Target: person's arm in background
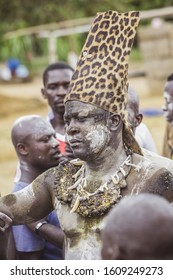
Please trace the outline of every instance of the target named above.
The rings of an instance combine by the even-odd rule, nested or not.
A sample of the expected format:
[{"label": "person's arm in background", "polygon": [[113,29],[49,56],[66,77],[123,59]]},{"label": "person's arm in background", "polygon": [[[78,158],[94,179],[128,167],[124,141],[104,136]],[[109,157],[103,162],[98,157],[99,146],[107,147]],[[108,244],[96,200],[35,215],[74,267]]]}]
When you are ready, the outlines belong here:
[{"label": "person's arm in background", "polygon": [[49,223],[47,220],[48,219],[43,219],[28,225],[29,228],[33,231],[37,233],[37,234],[45,239],[56,246],[57,246],[61,249],[63,248],[64,234],[64,233],[61,228]]},{"label": "person's arm in background", "polygon": [[21,252],[17,251],[18,260],[41,260],[42,258],[43,250],[39,250],[41,251],[27,252]]}]

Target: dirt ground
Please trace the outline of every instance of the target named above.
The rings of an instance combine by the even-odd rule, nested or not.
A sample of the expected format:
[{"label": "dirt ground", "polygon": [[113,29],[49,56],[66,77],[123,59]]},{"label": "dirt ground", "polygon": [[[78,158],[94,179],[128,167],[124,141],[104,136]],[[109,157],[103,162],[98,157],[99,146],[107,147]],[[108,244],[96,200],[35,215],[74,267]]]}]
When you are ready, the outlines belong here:
[{"label": "dirt ground", "polygon": [[[13,123],[17,118],[23,115],[30,114],[39,114],[44,117],[45,117],[48,111],[48,107],[46,103],[41,96],[40,89],[42,85],[41,78],[35,78],[32,82],[28,83],[20,84],[0,84],[0,102],[1,106],[0,115],[1,120],[0,125],[0,151],[0,191],[2,196],[10,192],[13,186],[13,180],[16,168],[17,159],[11,141],[10,134]],[[149,87],[146,78],[134,78],[130,80],[130,84],[137,90],[140,97],[140,108],[143,109],[150,108],[161,109],[163,103],[163,99],[162,95],[158,96],[149,94]],[[144,121],[147,125],[151,132],[155,141],[158,153],[161,153],[165,124],[165,121],[162,115],[160,116],[149,116],[151,117],[144,116]]]}]

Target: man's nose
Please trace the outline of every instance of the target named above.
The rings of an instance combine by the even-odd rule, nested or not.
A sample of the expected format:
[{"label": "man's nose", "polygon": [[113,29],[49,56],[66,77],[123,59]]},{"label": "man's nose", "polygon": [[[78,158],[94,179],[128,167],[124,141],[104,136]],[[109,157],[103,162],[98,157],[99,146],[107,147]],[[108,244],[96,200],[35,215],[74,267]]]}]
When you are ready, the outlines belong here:
[{"label": "man's nose", "polygon": [[52,137],[51,141],[51,145],[54,149],[55,148],[59,147],[59,144],[58,140],[54,137]]},{"label": "man's nose", "polygon": [[66,131],[67,135],[73,135],[78,132],[79,132],[79,128],[75,121],[71,120],[68,126],[66,127]]},{"label": "man's nose", "polygon": [[56,89],[56,94],[57,96],[61,96],[65,97],[65,96],[67,92],[67,91],[63,86],[59,86],[57,90]]}]

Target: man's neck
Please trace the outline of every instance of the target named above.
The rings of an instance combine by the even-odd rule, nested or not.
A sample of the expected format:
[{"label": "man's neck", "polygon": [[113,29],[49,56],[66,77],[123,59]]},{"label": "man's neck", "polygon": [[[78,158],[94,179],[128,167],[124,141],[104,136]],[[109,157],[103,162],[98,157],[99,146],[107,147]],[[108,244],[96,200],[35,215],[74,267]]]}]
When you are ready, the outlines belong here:
[{"label": "man's neck", "polygon": [[34,180],[42,173],[46,170],[41,170],[40,168],[36,168],[25,163],[20,163],[20,167],[21,175],[19,181],[25,182],[29,184]]},{"label": "man's neck", "polygon": [[95,160],[88,162],[87,161],[86,170],[86,174],[93,176],[92,175],[96,176],[96,174],[100,174],[100,176],[110,176],[115,173],[116,170],[118,170],[122,163],[126,160],[127,156],[123,145],[119,145],[117,149],[116,150],[110,147],[103,152],[102,155],[98,156]]},{"label": "man's neck", "polygon": [[65,134],[64,120],[62,115],[58,114],[54,112],[53,113],[53,118],[51,119],[51,123],[56,132],[57,132],[63,135]]}]

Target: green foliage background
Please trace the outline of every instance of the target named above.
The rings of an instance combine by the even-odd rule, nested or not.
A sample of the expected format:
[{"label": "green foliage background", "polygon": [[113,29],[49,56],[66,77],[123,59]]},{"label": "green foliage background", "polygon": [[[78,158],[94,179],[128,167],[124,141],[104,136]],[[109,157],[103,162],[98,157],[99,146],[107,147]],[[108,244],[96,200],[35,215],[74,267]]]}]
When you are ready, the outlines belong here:
[{"label": "green foliage background", "polygon": [[[41,0],[0,0],[0,61],[5,61],[10,56],[17,56],[28,63],[28,58],[26,58],[26,53],[30,51],[36,56],[46,55],[47,49],[47,43],[45,39],[39,40],[34,36],[29,36],[21,37],[11,40],[4,40],[3,35],[7,32],[22,28],[39,25],[71,19],[86,17],[92,17],[98,12],[104,11],[109,9],[116,10],[123,12],[131,10],[144,10],[164,7],[172,5],[172,0],[99,0]],[[59,58],[65,60],[66,58],[66,54],[69,49],[69,38],[64,37],[58,41],[60,45],[59,52]],[[76,35],[70,39],[70,43],[78,54],[82,45],[85,36],[81,35]]]}]

